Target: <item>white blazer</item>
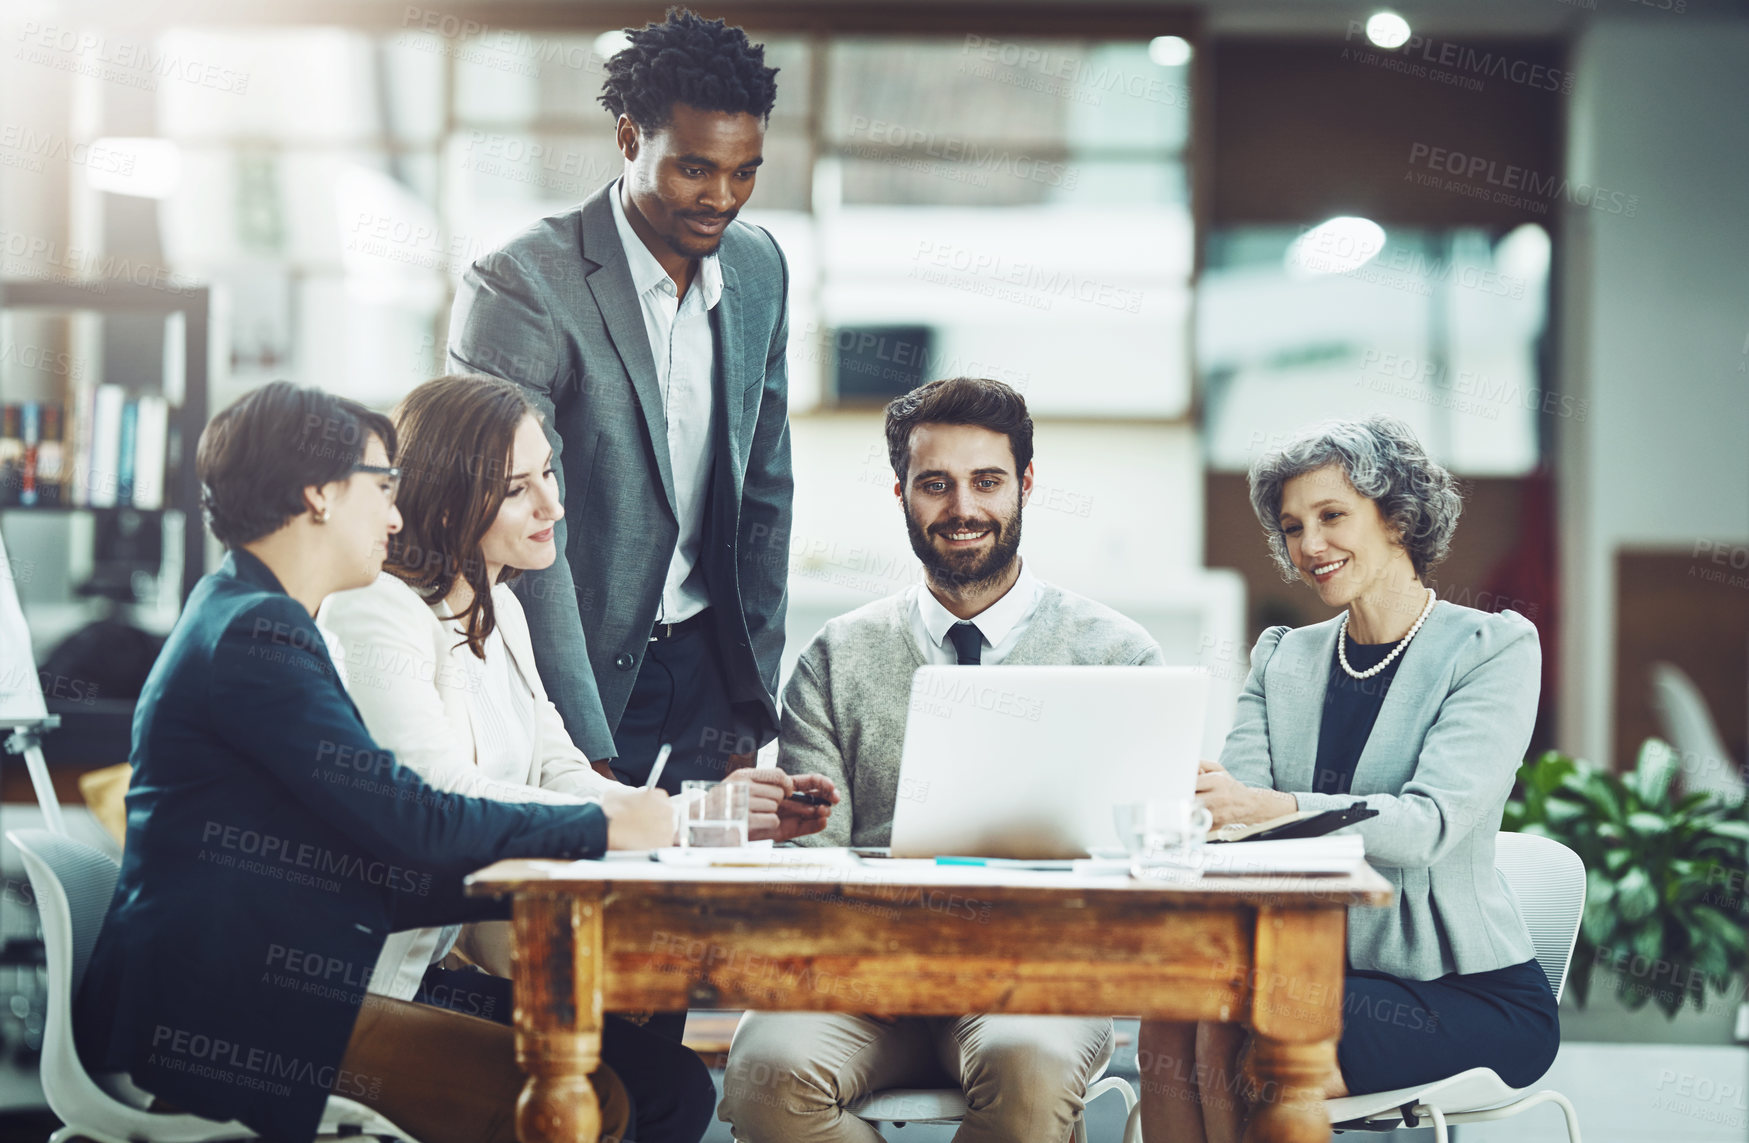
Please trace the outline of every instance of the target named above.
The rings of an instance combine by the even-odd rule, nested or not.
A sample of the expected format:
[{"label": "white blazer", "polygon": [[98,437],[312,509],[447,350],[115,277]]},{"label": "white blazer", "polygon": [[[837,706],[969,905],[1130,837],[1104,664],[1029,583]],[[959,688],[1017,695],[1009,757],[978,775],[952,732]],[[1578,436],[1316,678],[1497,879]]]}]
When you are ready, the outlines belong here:
[{"label": "white blazer", "polygon": [[[574,744],[539,678],[524,610],[507,584],[495,585],[492,594],[497,627],[514,662],[534,693],[534,742],[524,783],[497,781],[484,776],[475,764],[479,745],[470,687],[476,676],[465,659],[473,654],[453,626],[454,615],[445,602],[427,605],[413,588],[386,571],[369,587],[331,594],[318,611],[317,621],[335,654],[348,690],[375,742],[434,787],[468,796],[502,801],[580,804],[625,786],[596,772]],[[373,975],[369,990],[410,1000],[445,931],[435,928],[391,933]],[[503,921],[468,925],[457,943],[481,966],[501,975],[509,974],[509,925]]]},{"label": "white blazer", "polygon": [[445,602],[427,605],[413,588],[386,571],[369,587],[329,595],[316,619],[342,646],[348,690],[376,742],[441,790],[504,801],[535,801],[574,804],[598,799],[602,792],[625,787],[598,774],[572,740],[540,679],[522,606],[507,584],[498,584],[492,591],[496,622],[507,650],[533,691],[536,719],[527,774],[520,785],[483,777],[475,763],[479,746],[469,690],[473,675],[466,660],[473,655],[452,626],[453,614]]}]

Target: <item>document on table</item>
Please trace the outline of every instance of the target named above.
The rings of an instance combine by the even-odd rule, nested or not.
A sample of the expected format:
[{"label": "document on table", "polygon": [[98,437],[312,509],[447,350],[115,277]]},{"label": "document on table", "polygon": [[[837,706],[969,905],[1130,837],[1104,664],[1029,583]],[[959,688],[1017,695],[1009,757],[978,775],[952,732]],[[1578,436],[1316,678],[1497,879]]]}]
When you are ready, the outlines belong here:
[{"label": "document on table", "polygon": [[559,878],[599,871],[603,864],[648,866],[652,863],[690,869],[770,868],[779,869],[862,868],[864,863],[847,848],[786,846],[777,848],[769,839],[735,847],[666,847],[657,849],[609,851],[600,858],[583,859],[553,867],[549,875]]},{"label": "document on table", "polygon": [[779,868],[836,866],[859,867],[863,863],[846,847],[774,847],[768,842],[762,846],[757,842],[745,847],[671,847],[654,850],[651,855],[654,860],[663,864],[697,868],[773,867]]},{"label": "document on table", "polygon": [[1203,876],[1229,876],[1267,874],[1337,875],[1351,873],[1365,857],[1363,840],[1358,834],[1338,834],[1310,838],[1253,842],[1237,842],[1205,847],[1201,854]]}]

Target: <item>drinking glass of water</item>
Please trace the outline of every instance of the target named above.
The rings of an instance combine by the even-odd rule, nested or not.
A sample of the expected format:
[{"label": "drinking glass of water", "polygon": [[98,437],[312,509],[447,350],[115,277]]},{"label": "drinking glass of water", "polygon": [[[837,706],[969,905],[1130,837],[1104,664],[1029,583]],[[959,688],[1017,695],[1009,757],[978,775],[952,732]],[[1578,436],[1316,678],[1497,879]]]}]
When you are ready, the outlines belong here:
[{"label": "drinking glass of water", "polygon": [[1202,848],[1212,823],[1211,813],[1193,799],[1177,798],[1118,804],[1114,807],[1114,823],[1118,837],[1132,861],[1132,876],[1157,876],[1159,871],[1178,869],[1194,872],[1200,870]]},{"label": "drinking glass of water", "polygon": [[682,789],[684,819],[679,839],[683,847],[739,847],[748,844],[750,791],[749,784],[738,782],[683,781]]}]

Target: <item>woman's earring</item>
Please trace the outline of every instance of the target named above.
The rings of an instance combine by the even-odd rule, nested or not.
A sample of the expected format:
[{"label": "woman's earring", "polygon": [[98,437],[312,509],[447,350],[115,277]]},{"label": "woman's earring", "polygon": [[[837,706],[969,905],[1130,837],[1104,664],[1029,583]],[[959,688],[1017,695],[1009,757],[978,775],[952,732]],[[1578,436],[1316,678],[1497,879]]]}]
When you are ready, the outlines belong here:
[{"label": "woman's earring", "polygon": [[325,505],[316,516],[316,523],[324,524],[329,521],[330,513],[328,508]]}]

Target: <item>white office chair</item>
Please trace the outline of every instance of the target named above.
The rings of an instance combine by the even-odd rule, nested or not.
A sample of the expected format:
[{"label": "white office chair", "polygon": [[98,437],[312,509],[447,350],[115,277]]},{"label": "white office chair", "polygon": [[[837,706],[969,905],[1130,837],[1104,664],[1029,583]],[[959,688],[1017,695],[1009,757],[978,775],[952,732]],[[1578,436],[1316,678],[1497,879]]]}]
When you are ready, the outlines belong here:
[{"label": "white office chair", "polygon": [[[897,1128],[909,1123],[952,1124],[960,1122],[967,1114],[967,1104],[962,1091],[957,1088],[943,1089],[891,1089],[874,1093],[845,1110],[869,1123],[891,1122]],[[1137,1095],[1129,1083],[1120,1077],[1103,1076],[1104,1068],[1088,1089],[1083,1103],[1091,1104],[1094,1099],[1112,1092],[1120,1094],[1125,1102],[1126,1115],[1137,1107]],[[1073,1129],[1074,1143],[1088,1143],[1084,1114],[1075,1121]]]},{"label": "white office chair", "polygon": [[1666,738],[1674,747],[1683,761],[1683,785],[1685,792],[1709,792],[1733,807],[1742,803],[1746,795],[1745,780],[1736,762],[1728,752],[1701,693],[1687,674],[1673,664],[1658,662],[1650,666],[1652,701]]},{"label": "white office chair", "polygon": [[[150,1097],[120,1077],[110,1077],[103,1086],[86,1072],[75,1050],[72,1031],[72,999],[90,959],[120,871],[113,860],[98,850],[47,830],[20,830],[6,835],[22,856],[36,900],[47,959],[49,992],[39,1077],[51,1109],[66,1125],[52,1135],[49,1143],[67,1143],[80,1137],[99,1143],[209,1143],[256,1138],[253,1131],[239,1122],[222,1122],[188,1114],[146,1111]],[[330,1098],[317,1133],[321,1136],[371,1135],[417,1143],[373,1110],[335,1095]]]},{"label": "white office chair", "polygon": [[[1576,1113],[1568,1098],[1554,1090],[1512,1089],[1490,1068],[1474,1068],[1436,1082],[1420,1086],[1326,1101],[1326,1109],[1335,1130],[1383,1130],[1393,1127],[1420,1127],[1430,1120],[1440,1143],[1448,1140],[1447,1125],[1507,1118],[1544,1103],[1555,1103],[1564,1113],[1570,1143],[1581,1143]],[[1512,889],[1532,937],[1536,956],[1559,1002],[1584,909],[1586,872],[1578,855],[1561,843],[1532,834],[1500,833],[1497,843],[1496,867]]]}]

